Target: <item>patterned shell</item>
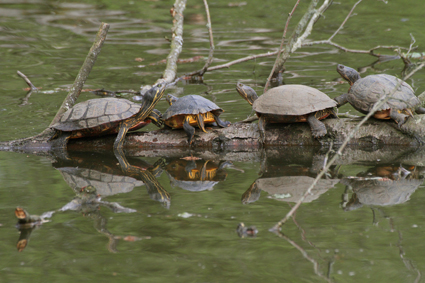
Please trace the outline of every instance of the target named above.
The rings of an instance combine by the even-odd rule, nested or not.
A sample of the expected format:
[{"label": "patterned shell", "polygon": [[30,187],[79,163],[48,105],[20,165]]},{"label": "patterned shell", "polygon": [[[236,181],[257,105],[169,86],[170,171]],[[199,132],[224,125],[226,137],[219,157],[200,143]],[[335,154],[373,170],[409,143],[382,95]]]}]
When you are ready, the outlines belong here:
[{"label": "patterned shell", "polygon": [[177,115],[200,114],[204,114],[208,112],[213,112],[217,115],[219,115],[224,111],[214,103],[207,99],[201,96],[197,95],[188,95],[180,98],[175,102],[167,109],[163,115],[163,119],[166,120],[171,118]]},{"label": "patterned shell", "polygon": [[253,110],[257,112],[266,114],[289,115],[304,115],[329,108],[336,107],[337,103],[333,99],[329,98],[326,94],[312,87],[301,85],[281,85],[283,86],[276,87],[269,90],[259,97],[253,104]]},{"label": "patterned shell", "polygon": [[77,104],[63,114],[59,122],[52,126],[54,129],[62,131],[73,131],[92,128],[105,124],[117,122],[129,118],[137,113],[141,107],[140,105],[124,99],[112,98],[101,98],[97,99],[92,99]]},{"label": "patterned shell", "polygon": [[421,103],[415,95],[413,90],[408,84],[393,76],[384,74],[380,74],[378,75],[371,75],[364,78],[360,79],[354,83],[348,93],[347,100],[351,104],[358,110],[365,113],[369,112],[375,103],[385,94],[390,94],[399,82],[402,82],[392,96],[379,110],[383,110],[391,108],[399,109],[414,108]]}]

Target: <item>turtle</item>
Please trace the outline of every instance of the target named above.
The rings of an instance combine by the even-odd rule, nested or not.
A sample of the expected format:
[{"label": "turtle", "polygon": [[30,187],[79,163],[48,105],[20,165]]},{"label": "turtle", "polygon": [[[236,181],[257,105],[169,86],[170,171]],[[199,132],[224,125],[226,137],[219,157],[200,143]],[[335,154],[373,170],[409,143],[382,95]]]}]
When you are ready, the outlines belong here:
[{"label": "turtle", "polygon": [[199,95],[188,95],[178,98],[169,94],[167,96],[167,101],[170,105],[163,115],[162,119],[167,127],[176,129],[183,128],[188,137],[188,143],[192,144],[195,131],[193,126],[197,126],[206,133],[205,124],[211,124],[215,123],[219,126],[223,128],[230,126],[231,123],[227,121],[223,121],[218,117],[224,111],[214,103],[207,99]]},{"label": "turtle", "polygon": [[325,125],[320,121],[330,116],[338,117],[333,109],[338,104],[322,92],[314,88],[307,86],[294,84],[278,86],[267,91],[259,97],[252,88],[239,82],[236,87],[237,92],[251,105],[259,118],[260,142],[264,144],[265,140],[265,129],[267,123],[283,123],[308,122],[310,126],[313,137],[318,138],[325,136],[327,132]]},{"label": "turtle", "polygon": [[425,108],[420,107],[421,102],[415,95],[413,90],[410,85],[394,76],[386,74],[371,75],[361,78],[359,73],[352,68],[339,64],[337,64],[337,71],[343,79],[349,82],[350,86],[348,92],[335,98],[339,107],[349,102],[355,109],[364,114],[368,114],[372,109],[375,103],[382,97],[387,94],[392,94],[390,98],[373,114],[374,118],[381,119],[394,119],[400,128],[407,120],[409,116],[413,117],[412,110],[419,114],[425,114]]},{"label": "turtle", "polygon": [[63,114],[57,123],[50,127],[55,130],[54,135],[49,139],[54,141],[52,147],[66,148],[69,139],[97,136],[109,134],[118,134],[114,143],[114,148],[121,148],[123,144],[125,136],[128,131],[133,131],[145,126],[151,122],[160,127],[162,122],[160,112],[153,109],[164,94],[165,84],[158,84],[150,89],[142,98],[141,105],[128,100],[116,98],[105,98],[91,99],[77,104]]}]

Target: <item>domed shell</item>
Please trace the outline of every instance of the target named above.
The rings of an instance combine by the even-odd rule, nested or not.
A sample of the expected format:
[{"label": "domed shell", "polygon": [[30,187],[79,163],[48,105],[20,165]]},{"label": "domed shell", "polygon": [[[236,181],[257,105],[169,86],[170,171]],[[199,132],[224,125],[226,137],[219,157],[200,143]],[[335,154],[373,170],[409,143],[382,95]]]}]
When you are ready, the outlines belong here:
[{"label": "domed shell", "polygon": [[52,126],[54,129],[62,131],[73,131],[92,128],[99,126],[103,124],[117,122],[129,118],[137,113],[140,109],[140,105],[124,99],[112,98],[100,98],[98,99],[92,99],[77,104],[63,114],[59,122]]},{"label": "domed shell", "polygon": [[[401,80],[393,76],[385,74],[381,74],[377,75],[370,75],[364,78],[357,80],[351,87],[348,93],[347,101],[360,111],[366,113],[370,111],[375,103],[385,94],[390,94],[396,86]],[[402,81],[401,84],[389,100],[385,103],[382,106],[379,110],[383,110],[392,108],[399,109],[415,108],[420,103],[419,99],[415,96],[414,92],[410,85]]]},{"label": "domed shell", "polygon": [[174,116],[179,115],[186,115],[191,114],[195,115],[198,114],[202,114],[213,111],[218,116],[224,111],[214,103],[207,99],[201,96],[197,95],[188,95],[180,98],[175,102],[167,109],[163,115],[163,119],[166,120]]},{"label": "domed shell", "polygon": [[285,85],[276,87],[269,90],[259,97],[253,104],[253,110],[260,113],[283,115],[303,115],[325,109],[329,108],[336,107],[337,103],[333,99],[329,98],[326,94],[312,87],[301,85]]}]

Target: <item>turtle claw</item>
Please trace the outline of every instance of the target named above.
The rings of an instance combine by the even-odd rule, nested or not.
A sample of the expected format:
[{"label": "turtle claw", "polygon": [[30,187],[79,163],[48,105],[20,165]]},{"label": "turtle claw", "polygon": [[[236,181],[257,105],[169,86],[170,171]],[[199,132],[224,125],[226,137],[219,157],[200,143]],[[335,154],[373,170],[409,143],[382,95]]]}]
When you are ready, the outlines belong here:
[{"label": "turtle claw", "polygon": [[310,126],[312,135],[315,138],[320,138],[326,135],[327,134],[327,130],[325,125],[314,116],[314,113],[313,113],[308,116],[307,120]]},{"label": "turtle claw", "polygon": [[323,129],[317,130],[312,130],[311,133],[312,131],[312,136],[315,138],[320,138],[326,135],[327,131],[326,132],[326,127],[323,131]]}]

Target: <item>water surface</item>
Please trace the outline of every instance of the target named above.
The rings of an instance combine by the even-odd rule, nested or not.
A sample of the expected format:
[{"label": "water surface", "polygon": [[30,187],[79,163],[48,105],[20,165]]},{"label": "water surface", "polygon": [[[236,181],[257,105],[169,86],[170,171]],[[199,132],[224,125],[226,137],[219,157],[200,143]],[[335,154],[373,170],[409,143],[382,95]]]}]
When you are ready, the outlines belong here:
[{"label": "water surface", "polygon": [[[425,262],[422,255],[423,248],[423,150],[411,148],[348,149],[278,235],[269,231],[291,208],[324,163],[328,148],[293,147],[240,153],[199,151],[135,152],[125,157],[134,171],[124,171],[116,155],[102,152],[69,152],[67,161],[56,157],[0,151],[1,241],[0,277],[4,282],[51,281],[72,282],[76,280],[150,282],[319,282],[422,282]],[[129,89],[138,90],[141,85],[153,83],[161,75],[165,65],[160,62],[168,53],[171,22],[169,10],[174,1],[77,1],[55,2],[41,1],[0,1],[0,90],[0,142],[36,134],[48,126],[78,72],[101,22],[111,23],[107,40],[84,88]],[[280,43],[286,16],[294,4],[290,1],[249,1],[232,6],[226,1],[209,2],[216,48],[214,65],[275,49]],[[366,1],[359,5],[335,41],[349,48],[366,49],[379,45],[409,46],[412,34],[420,47],[425,38],[421,30],[424,14],[414,1],[394,2]],[[401,60],[375,64],[372,56],[342,52],[329,46],[321,45],[297,50],[286,64],[285,83],[299,83],[317,87],[333,98],[348,89],[334,69],[340,63],[365,71],[361,75],[384,73],[400,76],[403,69]],[[227,111],[221,117],[234,123],[250,115],[250,106],[235,92],[235,82],[242,81],[261,91],[275,58],[271,57],[251,61],[205,75],[203,84],[180,83],[169,91],[178,94],[200,94],[214,101]],[[181,58],[208,57],[209,46],[203,4],[189,1],[185,13],[184,49]],[[346,1],[334,4],[318,22],[311,36],[312,40],[325,39],[335,31],[355,1]],[[19,205],[32,214],[51,213],[48,222],[31,231],[17,231],[14,210]],[[81,188],[93,184],[102,196],[102,203],[75,205],[81,197]],[[31,95],[27,105],[22,105],[26,85],[16,74],[17,69],[26,74],[41,91]],[[259,230],[256,237],[239,236],[235,228],[242,222]],[[408,81],[418,94],[425,90],[422,70]],[[179,65],[179,74],[200,69],[205,61]],[[309,3],[301,3],[291,23],[291,30]],[[30,240],[21,252],[16,251],[20,236]],[[80,96],[79,101],[98,97],[88,91]],[[348,104],[339,111],[357,113]],[[163,112],[168,105],[162,100],[157,108]],[[195,155],[199,160],[180,159]]]}]

